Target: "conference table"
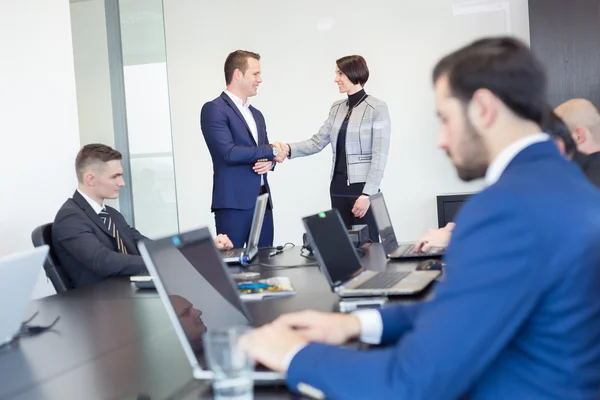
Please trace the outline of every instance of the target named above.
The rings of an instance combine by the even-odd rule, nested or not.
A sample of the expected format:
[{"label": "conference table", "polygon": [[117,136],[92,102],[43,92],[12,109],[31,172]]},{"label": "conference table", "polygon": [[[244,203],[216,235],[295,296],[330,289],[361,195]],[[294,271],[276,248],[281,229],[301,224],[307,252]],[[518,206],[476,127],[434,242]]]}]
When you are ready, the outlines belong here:
[{"label": "conference table", "polygon": [[[138,289],[125,278],[111,278],[97,285],[82,288],[32,301],[26,318],[38,312],[31,325],[48,325],[59,315],[60,319],[54,329],[36,336],[20,338],[12,346],[0,349],[0,399],[30,400],[99,399],[139,400],[172,399],[213,399],[209,382],[193,380],[191,369],[156,291],[152,289]],[[249,302],[248,307],[254,319],[261,324],[271,321],[284,313],[310,309],[322,311],[337,311],[339,299],[332,291],[313,258],[303,256],[299,247],[285,249],[281,254],[269,258],[269,250],[261,250],[255,264],[244,269],[259,272],[261,277],[288,276],[296,290],[296,295]],[[388,262],[380,244],[371,244],[364,247],[363,267],[374,270],[413,270],[419,262]],[[255,399],[298,399],[302,397],[291,392],[284,386],[255,387]],[[392,302],[408,302],[421,301],[432,293],[430,288],[417,296],[392,298]],[[239,272],[241,267],[231,267],[231,272]]]}]

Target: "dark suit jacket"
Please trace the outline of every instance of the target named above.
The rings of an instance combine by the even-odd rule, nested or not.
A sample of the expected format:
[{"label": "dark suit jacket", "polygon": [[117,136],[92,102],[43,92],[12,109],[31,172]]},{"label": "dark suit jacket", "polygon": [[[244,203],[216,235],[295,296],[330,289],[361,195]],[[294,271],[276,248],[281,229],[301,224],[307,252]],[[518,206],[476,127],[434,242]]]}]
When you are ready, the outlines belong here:
[{"label": "dark suit jacket", "polygon": [[[211,155],[213,166],[213,178],[212,209],[240,209],[244,210],[253,209],[259,192],[261,177],[251,169],[256,161],[263,158],[273,161],[273,152],[268,140],[265,120],[261,112],[252,106],[249,107],[257,124],[258,138],[258,144],[254,139],[245,120],[235,104],[227,94],[223,92],[220,96],[204,105],[201,111],[201,129]],[[264,183],[269,193],[267,174],[263,174]],[[269,201],[272,208],[270,195]]]},{"label": "dark suit jacket", "polygon": [[586,155],[587,154],[576,153],[573,159],[582,169],[584,173],[588,178],[595,186],[600,187],[600,152],[590,154]]},{"label": "dark suit jacket", "polygon": [[68,199],[58,212],[52,226],[52,246],[60,264],[65,270],[73,285],[77,287],[100,282],[105,278],[113,276],[126,276],[138,274],[145,269],[144,263],[137,249],[136,242],[146,238],[135,229],[129,226],[122,215],[112,207],[105,207],[117,229],[129,254],[124,254],[117,252],[116,242],[100,218],[85,199],[76,190],[72,199]]},{"label": "dark suit jacket", "polygon": [[286,378],[293,389],[302,382],[322,390],[329,399],[456,399],[468,393],[470,399],[600,399],[600,192],[588,181],[577,167],[563,158],[552,141],[530,145],[515,156],[496,183],[470,198],[460,210],[445,259],[447,265],[444,279],[435,287],[435,294],[431,300],[415,306],[391,306],[380,311],[383,323],[382,342],[390,347],[369,351],[354,351],[340,347],[313,343],[298,352],[291,362]]}]

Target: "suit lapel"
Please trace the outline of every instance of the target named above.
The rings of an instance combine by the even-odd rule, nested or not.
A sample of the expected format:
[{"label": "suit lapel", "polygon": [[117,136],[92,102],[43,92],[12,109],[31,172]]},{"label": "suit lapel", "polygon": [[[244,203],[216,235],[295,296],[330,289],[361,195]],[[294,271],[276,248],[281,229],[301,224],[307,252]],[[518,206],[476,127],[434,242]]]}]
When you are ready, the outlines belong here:
[{"label": "suit lapel", "polygon": [[[225,102],[229,105],[236,114],[238,117],[242,122],[246,128],[248,134],[251,140],[256,144],[256,142],[253,137],[252,133],[245,119],[239,110],[237,106],[229,96],[224,92],[221,95],[221,96]],[[255,120],[256,122],[256,117]]]},{"label": "suit lapel", "polygon": [[77,190],[73,196],[73,200],[86,214],[100,229],[114,240],[114,239],[104,223],[102,221],[98,214],[95,212],[89,204]]},{"label": "suit lapel", "polygon": [[250,106],[249,109],[251,112],[254,118],[257,127],[257,131],[258,145],[265,144],[266,144],[266,131],[264,127],[259,123],[260,119],[259,117],[258,119],[258,111],[252,106]]},{"label": "suit lapel", "polygon": [[113,223],[118,231],[121,238],[127,250],[128,254],[132,254],[137,255],[138,253],[133,238],[129,235],[129,231],[128,227],[122,225],[121,222],[122,221],[121,216],[118,211],[110,207],[106,207],[106,209],[109,214],[111,218]]}]

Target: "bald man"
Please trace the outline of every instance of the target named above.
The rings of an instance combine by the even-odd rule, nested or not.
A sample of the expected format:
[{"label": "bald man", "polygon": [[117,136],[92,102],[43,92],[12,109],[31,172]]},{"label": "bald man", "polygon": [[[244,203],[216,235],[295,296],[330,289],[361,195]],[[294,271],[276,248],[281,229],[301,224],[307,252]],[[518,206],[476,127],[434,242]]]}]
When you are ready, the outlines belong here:
[{"label": "bald man", "polygon": [[570,130],[577,147],[579,153],[573,159],[576,163],[580,165],[583,171],[588,178],[595,186],[600,187],[600,114],[597,108],[589,101],[585,99],[571,99],[561,104],[555,109],[555,113],[566,123]]}]

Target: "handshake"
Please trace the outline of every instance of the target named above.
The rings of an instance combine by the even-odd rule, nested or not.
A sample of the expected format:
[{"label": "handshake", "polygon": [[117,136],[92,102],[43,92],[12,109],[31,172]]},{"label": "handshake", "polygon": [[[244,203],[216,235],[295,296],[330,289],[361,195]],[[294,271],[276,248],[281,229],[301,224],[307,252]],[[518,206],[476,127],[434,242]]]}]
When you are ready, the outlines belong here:
[{"label": "handshake", "polygon": [[290,154],[290,148],[288,144],[280,142],[277,142],[272,144],[273,147],[278,149],[278,155],[273,159],[278,163],[282,163]]},{"label": "handshake", "polygon": [[[278,152],[277,156],[273,160],[278,163],[282,163],[290,154],[290,149],[288,144],[280,142],[270,144],[273,148],[277,148]],[[266,159],[260,159],[254,164],[253,168],[254,172],[260,175],[266,174],[273,166],[273,162]]]}]

